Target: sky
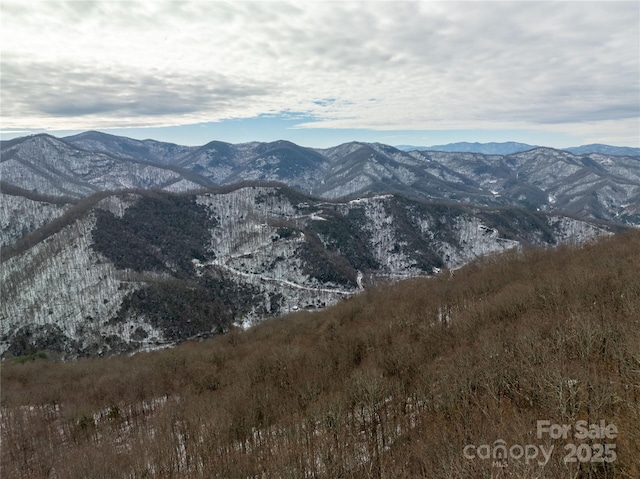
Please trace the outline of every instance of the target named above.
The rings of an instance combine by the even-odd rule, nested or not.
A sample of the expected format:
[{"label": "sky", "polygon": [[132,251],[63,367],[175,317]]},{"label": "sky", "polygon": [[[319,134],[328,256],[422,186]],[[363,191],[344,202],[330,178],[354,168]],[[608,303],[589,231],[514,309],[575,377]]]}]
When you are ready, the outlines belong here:
[{"label": "sky", "polygon": [[108,1],[46,1],[0,0],[0,132],[3,140],[44,131],[60,137],[92,129],[139,139],[151,138],[186,145],[201,145],[213,140],[235,143],[286,139],[305,146],[328,147],[351,141],[427,146],[460,141],[516,141],[559,148],[594,143],[640,147],[640,2],[528,1],[461,2],[391,1],[332,2]]}]

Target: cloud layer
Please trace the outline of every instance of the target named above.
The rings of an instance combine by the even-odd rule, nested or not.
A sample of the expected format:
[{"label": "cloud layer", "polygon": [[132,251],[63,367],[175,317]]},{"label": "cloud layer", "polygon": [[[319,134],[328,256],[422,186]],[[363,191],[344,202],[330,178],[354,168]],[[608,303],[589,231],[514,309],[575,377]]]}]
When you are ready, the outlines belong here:
[{"label": "cloud layer", "polygon": [[554,130],[627,144],[638,142],[640,97],[640,5],[636,2],[295,2],[27,2],[2,2],[2,128],[78,129],[189,124],[270,114],[295,113],[316,119],[300,128],[352,128],[386,130],[512,129]]}]

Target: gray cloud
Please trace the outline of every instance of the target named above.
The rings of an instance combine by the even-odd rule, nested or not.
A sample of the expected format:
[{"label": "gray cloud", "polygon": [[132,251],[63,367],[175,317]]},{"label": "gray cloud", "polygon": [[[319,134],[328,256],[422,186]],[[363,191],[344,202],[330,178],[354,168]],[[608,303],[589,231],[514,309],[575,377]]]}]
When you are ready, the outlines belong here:
[{"label": "gray cloud", "polygon": [[24,111],[31,115],[50,115],[55,117],[97,115],[157,116],[170,115],[181,115],[200,112],[204,110],[225,110],[235,103],[253,101],[273,93],[276,86],[255,81],[237,82],[219,74],[202,75],[170,76],[129,70],[95,71],[95,67],[83,65],[65,65],[46,63],[35,63],[26,65],[18,64],[3,65],[3,83],[2,96],[3,104],[13,106],[14,110],[5,110],[6,115],[19,114]]},{"label": "gray cloud", "polygon": [[83,127],[86,118],[114,123],[120,119],[151,125],[298,111],[318,119],[306,127],[412,129],[465,128],[543,128],[603,121],[631,134],[636,127],[640,100],[640,6],[635,2],[423,2],[233,3],[199,2],[45,2],[36,8],[15,4],[3,9],[2,105],[6,122],[16,127],[29,127],[52,116]]}]

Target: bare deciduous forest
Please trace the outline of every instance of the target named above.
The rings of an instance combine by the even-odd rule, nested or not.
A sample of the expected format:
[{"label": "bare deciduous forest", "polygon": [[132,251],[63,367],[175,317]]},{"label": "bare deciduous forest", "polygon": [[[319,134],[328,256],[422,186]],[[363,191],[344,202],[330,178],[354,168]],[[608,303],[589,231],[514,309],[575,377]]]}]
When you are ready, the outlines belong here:
[{"label": "bare deciduous forest", "polygon": [[[7,478],[241,478],[550,478],[640,478],[640,233],[631,230],[586,246],[528,250],[489,257],[432,279],[416,279],[372,289],[321,312],[306,312],[267,321],[245,332],[236,330],[207,341],[184,343],[174,348],[128,356],[56,362],[45,352],[1,364],[1,474]],[[616,425],[615,461],[565,462],[568,443],[595,445],[604,440],[536,437],[536,423],[542,419],[554,424],[605,423]],[[466,445],[496,444],[555,446],[548,463],[511,456],[503,462],[464,455]]]}]

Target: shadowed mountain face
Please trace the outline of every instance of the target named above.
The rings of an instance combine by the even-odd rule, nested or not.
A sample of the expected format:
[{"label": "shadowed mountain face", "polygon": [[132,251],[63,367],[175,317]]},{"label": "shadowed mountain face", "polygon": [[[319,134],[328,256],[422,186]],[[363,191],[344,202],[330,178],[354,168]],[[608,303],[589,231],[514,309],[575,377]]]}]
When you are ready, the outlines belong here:
[{"label": "shadowed mountain face", "polygon": [[[440,201],[450,201],[482,206],[515,206],[625,224],[640,224],[640,156],[619,156],[621,152],[633,153],[633,149],[615,150],[603,148],[575,149],[576,153],[537,147],[508,154],[486,154],[439,151],[405,151],[386,145],[353,142],[326,149],[309,149],[287,142],[232,144],[215,141],[201,147],[187,147],[150,140],[141,141],[94,132],[87,132],[61,140],[41,135],[3,142],[0,172],[4,183],[43,194],[81,198],[98,191],[128,188],[153,188],[171,191],[193,191],[200,187],[228,185],[247,180],[257,180],[281,182],[311,195],[332,199],[372,194],[401,193],[409,197]],[[486,151],[501,151],[498,147]]]}]

